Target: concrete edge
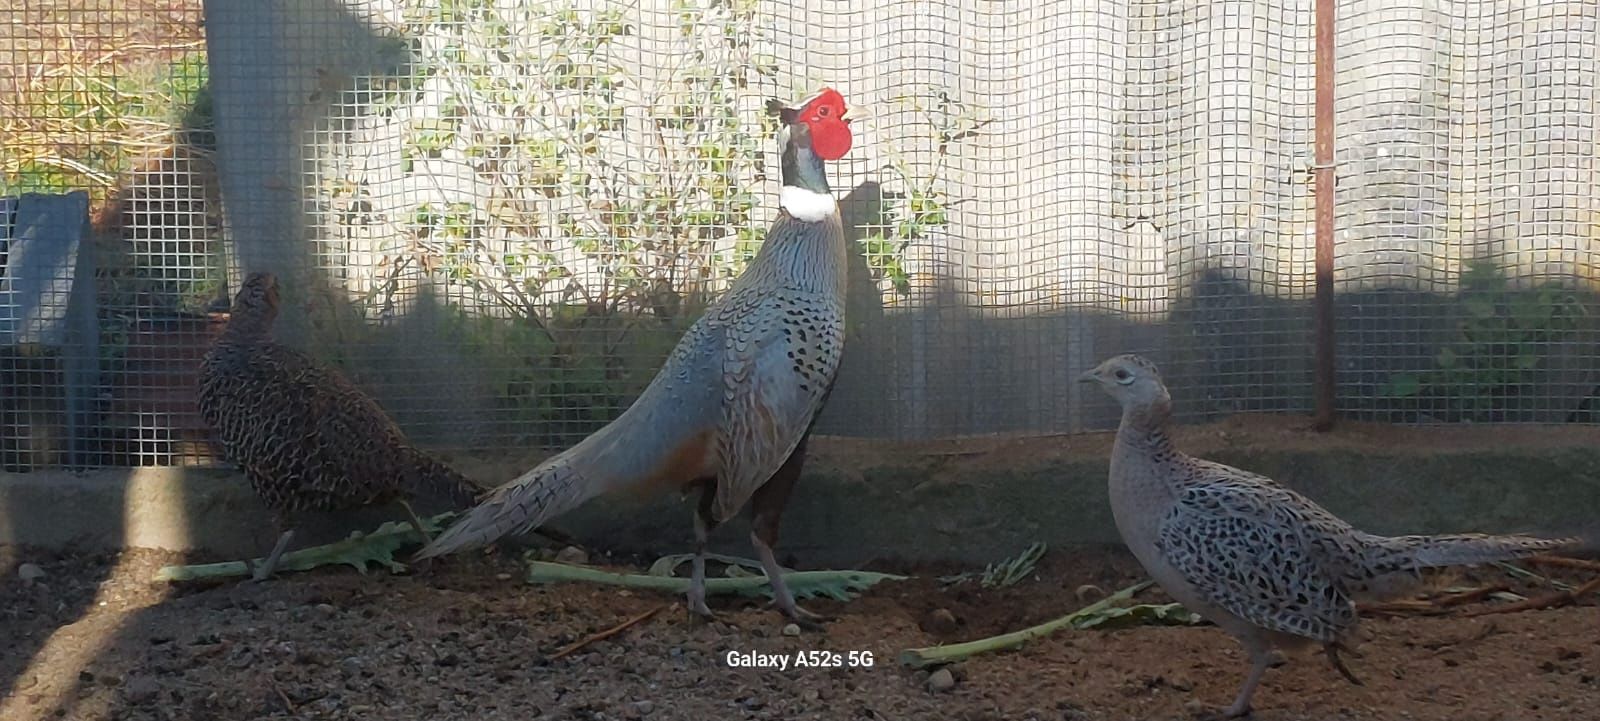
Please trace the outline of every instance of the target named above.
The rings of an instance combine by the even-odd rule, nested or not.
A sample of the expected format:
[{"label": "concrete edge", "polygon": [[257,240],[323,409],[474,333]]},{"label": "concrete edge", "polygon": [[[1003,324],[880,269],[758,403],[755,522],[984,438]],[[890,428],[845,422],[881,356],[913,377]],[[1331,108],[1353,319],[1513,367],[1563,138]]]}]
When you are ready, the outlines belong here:
[{"label": "concrete edge", "polygon": [[[1109,434],[1063,438],[977,439],[937,443],[901,443],[831,438],[815,438],[807,468],[785,518],[780,553],[804,564],[858,563],[875,558],[985,562],[1010,556],[1036,540],[1058,547],[1120,543],[1109,513],[1105,483]],[[1558,442],[1480,444],[1446,431],[1433,434],[1450,443],[1364,442],[1347,434],[1312,444],[1261,443],[1264,432],[1210,426],[1186,429],[1179,440],[1207,457],[1268,475],[1306,494],[1359,527],[1379,533],[1490,532],[1594,533],[1600,522],[1600,451],[1583,436]],[[63,549],[158,548],[226,558],[263,553],[274,535],[269,516],[237,472],[216,469],[142,468],[80,472],[0,473],[0,543]],[[689,547],[691,502],[675,495],[656,499],[601,498],[554,524],[596,547],[625,552],[664,553]],[[334,518],[312,518],[300,535],[303,543],[325,541],[399,517],[397,509],[370,509]],[[747,554],[747,525],[735,521],[718,530],[715,540],[724,550]]]}]

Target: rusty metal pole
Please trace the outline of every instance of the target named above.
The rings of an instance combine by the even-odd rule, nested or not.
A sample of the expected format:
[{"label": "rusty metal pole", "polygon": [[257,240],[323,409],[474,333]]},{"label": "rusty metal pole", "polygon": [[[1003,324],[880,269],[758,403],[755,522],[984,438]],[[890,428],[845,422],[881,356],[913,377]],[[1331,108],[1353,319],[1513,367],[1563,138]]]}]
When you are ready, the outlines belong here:
[{"label": "rusty metal pole", "polygon": [[1315,126],[1314,130],[1315,238],[1315,413],[1313,428],[1318,431],[1329,431],[1334,425],[1336,407],[1335,317],[1333,276],[1334,272],[1335,169],[1334,165],[1335,33],[1336,0],[1315,0]]}]

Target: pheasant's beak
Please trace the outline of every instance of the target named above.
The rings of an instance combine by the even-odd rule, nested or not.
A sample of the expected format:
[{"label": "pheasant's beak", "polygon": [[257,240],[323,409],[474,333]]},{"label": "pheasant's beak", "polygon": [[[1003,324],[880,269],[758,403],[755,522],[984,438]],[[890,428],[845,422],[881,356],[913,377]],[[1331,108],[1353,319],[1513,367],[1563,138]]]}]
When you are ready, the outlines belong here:
[{"label": "pheasant's beak", "polygon": [[1079,375],[1077,378],[1078,382],[1093,382],[1098,381],[1094,371],[1092,370]]}]

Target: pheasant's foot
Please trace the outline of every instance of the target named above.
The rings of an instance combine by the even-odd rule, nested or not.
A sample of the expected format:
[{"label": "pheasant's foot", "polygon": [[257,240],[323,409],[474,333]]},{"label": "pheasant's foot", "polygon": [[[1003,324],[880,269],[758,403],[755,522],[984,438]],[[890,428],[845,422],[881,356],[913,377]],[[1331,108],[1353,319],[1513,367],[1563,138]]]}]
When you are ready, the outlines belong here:
[{"label": "pheasant's foot", "polygon": [[257,564],[254,559],[245,559],[244,563],[249,574],[249,578],[248,582],[255,583],[263,581],[267,578],[267,574],[263,572],[265,568],[264,564]]},{"label": "pheasant's foot", "polygon": [[751,536],[752,541],[773,591],[773,601],[768,604],[768,609],[775,605],[791,621],[805,630],[820,631],[823,627],[821,622],[831,620],[800,607],[796,601],[784,578],[785,571],[777,561],[769,543],[758,534],[753,532]]},{"label": "pheasant's foot", "polygon": [[786,618],[804,630],[813,631],[820,631],[824,629],[824,623],[837,620],[833,617],[826,616],[808,610],[795,603],[790,599],[788,604],[783,603],[778,597],[764,605],[764,610],[778,609]]},{"label": "pheasant's foot", "polygon": [[294,529],[289,529],[282,532],[274,547],[265,560],[259,565],[254,564],[253,561],[247,560],[247,568],[251,568],[251,582],[260,582],[264,581],[272,576],[294,535]]},{"label": "pheasant's foot", "polygon": [[1342,676],[1354,685],[1360,686],[1364,685],[1362,681],[1352,673],[1344,663],[1339,654],[1341,650],[1348,652],[1360,659],[1360,655],[1336,642],[1324,644],[1324,648],[1327,656],[1334,667]]},{"label": "pheasant's foot", "polygon": [[1256,690],[1275,655],[1275,650],[1267,640],[1260,635],[1240,638],[1251,659],[1251,667],[1241,688],[1233,703],[1223,711],[1225,718],[1237,718],[1249,715],[1251,711],[1251,701]]},{"label": "pheasant's foot", "polygon": [[688,598],[687,607],[690,618],[706,622],[710,622],[716,620],[716,616],[708,607],[703,596],[697,597],[692,595]]},{"label": "pheasant's foot", "polygon": [[703,562],[697,556],[693,576],[692,574],[687,594],[687,608],[691,617],[706,621],[714,620],[715,616],[706,603],[706,595],[703,568]]}]

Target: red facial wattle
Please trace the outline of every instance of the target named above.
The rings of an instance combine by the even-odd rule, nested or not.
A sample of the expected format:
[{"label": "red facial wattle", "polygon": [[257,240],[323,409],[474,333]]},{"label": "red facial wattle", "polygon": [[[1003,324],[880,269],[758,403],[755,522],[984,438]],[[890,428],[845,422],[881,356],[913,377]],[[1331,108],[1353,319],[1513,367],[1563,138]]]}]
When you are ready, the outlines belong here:
[{"label": "red facial wattle", "polygon": [[851,147],[853,140],[848,126],[842,121],[810,123],[813,152],[824,160],[831,161],[837,160],[845,155]]},{"label": "red facial wattle", "polygon": [[830,88],[825,90],[803,108],[798,119],[807,125],[811,137],[812,151],[823,160],[832,161],[841,158],[851,148],[853,139],[845,117],[846,110],[843,98],[838,92]]}]

